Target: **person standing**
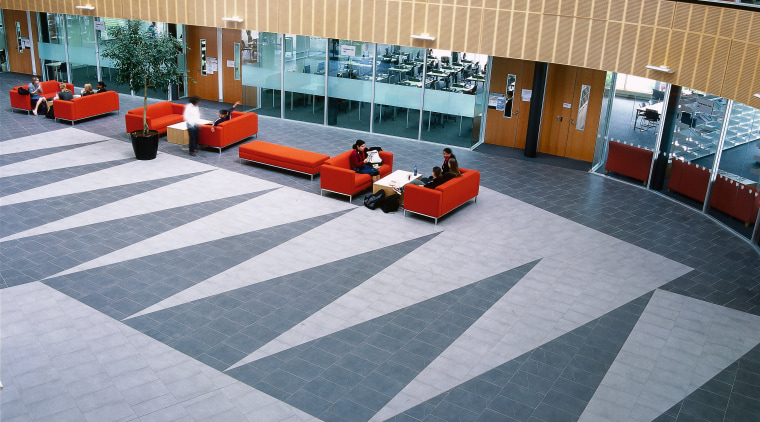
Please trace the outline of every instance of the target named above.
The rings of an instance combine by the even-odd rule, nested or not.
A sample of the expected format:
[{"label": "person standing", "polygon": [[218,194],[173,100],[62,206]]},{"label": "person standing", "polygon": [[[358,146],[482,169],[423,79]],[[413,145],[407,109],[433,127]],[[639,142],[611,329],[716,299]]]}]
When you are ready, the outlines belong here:
[{"label": "person standing", "polygon": [[199,124],[201,123],[200,112],[198,105],[199,101],[198,97],[190,97],[188,106],[186,105],[183,115],[184,120],[186,123],[189,136],[189,155],[193,156],[197,155],[199,132]]}]

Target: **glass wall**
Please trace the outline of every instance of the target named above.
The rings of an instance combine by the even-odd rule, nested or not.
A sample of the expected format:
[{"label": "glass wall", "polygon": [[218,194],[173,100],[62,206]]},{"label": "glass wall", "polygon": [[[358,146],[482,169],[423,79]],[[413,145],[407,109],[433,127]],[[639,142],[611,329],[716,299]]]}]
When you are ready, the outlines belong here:
[{"label": "glass wall", "polygon": [[68,81],[68,69],[66,63],[65,41],[66,39],[64,31],[65,20],[65,15],[50,13],[38,13],[38,30],[39,38],[37,46],[39,56],[42,67],[39,71],[44,80],[49,80]]},{"label": "glass wall", "polygon": [[430,141],[465,147],[469,147],[477,142],[479,133],[472,134],[475,119],[483,113],[486,94],[484,87],[485,76],[484,71],[488,60],[488,56],[441,50],[429,50],[425,82],[427,89],[424,95],[424,107],[422,139]]},{"label": "glass wall", "polygon": [[95,90],[98,79],[97,64],[96,41],[94,25],[94,18],[88,16],[70,15],[64,15],[66,24],[66,32],[68,47],[68,70],[70,74],[69,82],[80,87],[89,82]]},{"label": "glass wall", "polygon": [[[325,78],[324,73],[327,42],[325,38],[285,34],[284,39],[284,84],[285,102],[283,112],[284,117],[289,119],[322,124],[325,119],[324,97],[325,87]],[[323,69],[322,74],[316,73]]]},{"label": "glass wall", "polygon": [[254,91],[251,95],[244,94],[244,98],[256,97],[257,114],[278,117],[282,117],[281,104],[281,83],[282,69],[281,65],[282,55],[281,35],[275,33],[251,31],[243,31],[242,40],[242,82],[244,91]]},{"label": "glass wall", "polygon": [[425,54],[425,49],[393,45],[377,44],[377,54],[375,80],[375,105],[374,132],[379,133],[415,139],[419,138],[420,108],[422,99],[423,73]]},{"label": "glass wall", "polygon": [[9,70],[8,60],[8,56],[6,38],[6,34],[4,25],[4,21],[2,9],[0,9],[0,71],[5,72]]},{"label": "glass wall", "polygon": [[[365,131],[370,131],[373,65],[375,60],[374,44],[344,40],[330,39],[328,55],[328,110],[327,123],[331,125]],[[318,74],[324,74],[324,68],[317,70]]]}]

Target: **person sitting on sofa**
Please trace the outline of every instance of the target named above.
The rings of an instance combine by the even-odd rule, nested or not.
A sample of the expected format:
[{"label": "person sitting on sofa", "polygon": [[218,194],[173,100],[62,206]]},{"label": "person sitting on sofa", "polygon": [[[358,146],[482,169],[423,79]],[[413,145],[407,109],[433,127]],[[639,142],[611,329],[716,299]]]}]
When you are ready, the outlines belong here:
[{"label": "person sitting on sofa", "polygon": [[449,172],[453,174],[453,177],[461,177],[462,175],[461,171],[460,171],[458,166],[458,162],[455,158],[451,158],[448,160]]},{"label": "person sitting on sofa", "polygon": [[106,85],[104,82],[100,81],[98,81],[97,84],[97,93],[100,93],[107,92]]},{"label": "person sitting on sofa", "polygon": [[81,91],[81,95],[82,97],[95,94],[95,92],[94,92],[91,84],[90,83],[86,83],[85,85],[84,83],[84,89]]},{"label": "person sitting on sofa", "polygon": [[[456,159],[456,158],[451,149],[447,147],[443,149],[443,153],[444,161],[441,167],[443,174],[449,173],[449,165],[448,163],[450,159]],[[425,184],[433,181],[433,176],[429,177],[424,177],[420,180]]]},{"label": "person sitting on sofa", "polygon": [[65,83],[61,83],[60,86],[60,92],[56,95],[55,99],[66,100],[64,101],[69,101],[73,100],[74,96],[72,92],[67,87]]},{"label": "person sitting on sofa", "polygon": [[455,177],[453,173],[449,172],[443,173],[442,168],[435,166],[432,171],[432,176],[430,181],[426,183],[419,179],[412,180],[409,184],[421,185],[426,188],[433,189],[439,186]]},{"label": "person sitting on sofa", "polygon": [[32,77],[32,82],[26,87],[29,92],[30,98],[31,103],[35,105],[32,111],[34,115],[38,114],[37,112],[40,105],[43,101],[46,101],[46,99],[43,95],[43,90],[40,84],[38,77]]},{"label": "person sitting on sofa", "polygon": [[228,109],[223,109],[219,110],[218,117],[212,124],[211,133],[216,132],[214,127],[223,122],[230,120],[232,111],[236,106],[241,104],[241,101],[237,101]]},{"label": "person sitting on sofa", "polygon": [[371,175],[373,184],[379,179],[379,170],[375,168],[368,163],[369,159],[365,151],[366,149],[365,141],[361,140],[357,140],[355,144],[352,147],[353,150],[350,156],[350,165],[353,170],[358,173]]}]

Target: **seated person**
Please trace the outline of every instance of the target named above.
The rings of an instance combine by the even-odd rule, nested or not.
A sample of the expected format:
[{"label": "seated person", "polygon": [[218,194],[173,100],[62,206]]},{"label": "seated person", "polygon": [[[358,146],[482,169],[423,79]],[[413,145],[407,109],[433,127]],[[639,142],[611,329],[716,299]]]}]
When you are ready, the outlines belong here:
[{"label": "seated person", "polygon": [[211,132],[216,132],[214,127],[223,122],[230,120],[231,116],[231,113],[236,106],[241,104],[241,101],[236,101],[229,109],[225,109],[219,110],[218,117],[212,124]]},{"label": "seated person", "polygon": [[455,177],[460,177],[463,175],[462,174],[458,167],[458,161],[452,155],[452,157],[448,159],[448,164],[449,168],[448,172],[452,174],[454,178]]},{"label": "seated person", "polygon": [[439,186],[455,177],[452,173],[449,172],[443,173],[441,168],[437,166],[433,168],[431,180],[428,182],[424,182],[419,179],[412,180],[409,184],[421,185],[426,188],[433,189]]},{"label": "seated person", "polygon": [[369,164],[369,159],[365,151],[366,149],[365,141],[361,140],[357,140],[355,144],[352,147],[353,150],[350,156],[350,167],[357,173],[371,175],[372,181],[374,184],[379,178],[379,170]]},{"label": "seated person", "polygon": [[[449,172],[449,159],[456,159],[455,155],[453,154],[451,149],[447,147],[443,149],[443,153],[444,161],[441,167],[441,169],[444,174]],[[423,183],[427,183],[432,181],[434,177],[430,177],[421,179]]]},{"label": "seated person", "polygon": [[82,97],[95,94],[91,85],[92,84],[87,83],[85,84],[84,85],[84,89],[81,91],[81,95]]},{"label": "seated person", "polygon": [[29,92],[31,104],[33,104],[33,108],[32,111],[34,115],[38,114],[37,112],[40,105],[43,101],[46,101],[46,99],[43,95],[43,90],[40,84],[38,77],[32,77],[32,83],[28,84],[27,89]]},{"label": "seated person", "polygon": [[74,97],[72,91],[68,89],[65,83],[61,83],[60,86],[60,92],[56,95],[55,99],[58,99],[67,101],[71,101]]},{"label": "seated person", "polygon": [[97,84],[97,93],[100,93],[107,92],[106,85],[104,82],[100,81],[98,81]]}]

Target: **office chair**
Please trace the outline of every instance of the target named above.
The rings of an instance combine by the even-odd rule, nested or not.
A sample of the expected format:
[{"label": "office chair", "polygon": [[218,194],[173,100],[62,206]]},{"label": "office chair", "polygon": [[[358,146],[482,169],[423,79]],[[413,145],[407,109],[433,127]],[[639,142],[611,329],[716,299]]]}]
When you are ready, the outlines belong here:
[{"label": "office chair", "polygon": [[644,120],[640,126],[640,131],[644,131],[658,126],[660,118],[659,114],[656,110],[650,109],[646,109],[644,113]]},{"label": "office chair", "polygon": [[311,73],[310,69],[310,65],[305,65],[304,68],[304,72],[302,73]]}]

